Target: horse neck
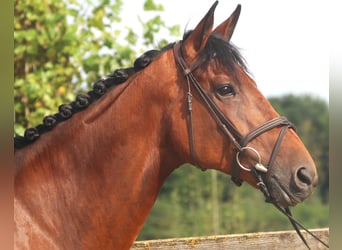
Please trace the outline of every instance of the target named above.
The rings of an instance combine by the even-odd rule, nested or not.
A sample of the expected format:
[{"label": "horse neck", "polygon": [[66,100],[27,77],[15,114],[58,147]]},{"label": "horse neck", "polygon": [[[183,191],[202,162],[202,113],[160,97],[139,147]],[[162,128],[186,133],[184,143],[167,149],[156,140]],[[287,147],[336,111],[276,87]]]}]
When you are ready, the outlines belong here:
[{"label": "horse neck", "polygon": [[[45,134],[31,146],[16,153],[17,172],[15,182],[15,195],[17,201],[33,221],[58,246],[92,249],[109,248],[125,249],[129,247],[136,237],[148,214],[166,177],[181,163],[173,154],[173,150],[167,146],[167,130],[164,119],[168,100],[166,96],[154,98],[152,89],[158,87],[150,85],[157,79],[152,79],[151,73],[148,68],[132,77],[127,84],[110,92],[104,97],[84,111],[76,114],[68,121],[60,124],[50,132]],[[149,98],[144,97],[147,91],[151,93]]]}]

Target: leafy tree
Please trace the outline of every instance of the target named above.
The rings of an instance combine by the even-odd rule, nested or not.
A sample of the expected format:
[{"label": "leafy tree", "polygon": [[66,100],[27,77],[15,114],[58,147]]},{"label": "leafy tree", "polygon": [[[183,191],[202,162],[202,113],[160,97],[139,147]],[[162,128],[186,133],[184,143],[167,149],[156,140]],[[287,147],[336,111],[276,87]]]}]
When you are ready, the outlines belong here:
[{"label": "leafy tree", "polygon": [[[115,69],[130,66],[136,57],[135,47],[139,36],[132,28],[126,28],[121,25],[120,11],[123,4],[123,0],[101,0],[97,1],[87,0],[85,5],[81,0],[65,0],[59,1],[47,0],[43,2],[38,0],[15,0],[14,37],[15,48],[14,57],[15,81],[14,85],[15,107],[15,134],[23,134],[25,128],[40,124],[43,116],[56,111],[58,106],[63,103],[69,103],[80,90],[86,88],[88,89],[93,82],[110,73]],[[141,48],[152,46],[156,47],[155,37],[158,32],[165,30],[169,32],[171,36],[179,34],[179,26],[168,27],[161,19],[159,13],[164,10],[162,5],[155,4],[153,0],[146,0],[143,11],[154,11],[154,16],[149,20],[140,20],[142,25],[143,39]],[[161,39],[159,46],[165,45],[166,41]]]}]

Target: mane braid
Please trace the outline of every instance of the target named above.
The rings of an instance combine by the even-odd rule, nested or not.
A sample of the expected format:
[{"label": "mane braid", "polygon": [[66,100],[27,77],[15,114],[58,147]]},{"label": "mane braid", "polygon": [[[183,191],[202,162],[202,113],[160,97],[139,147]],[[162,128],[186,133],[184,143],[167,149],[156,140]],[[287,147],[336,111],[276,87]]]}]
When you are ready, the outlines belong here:
[{"label": "mane braid", "polygon": [[106,93],[111,88],[123,83],[132,75],[148,66],[153,60],[156,57],[173,46],[173,43],[158,50],[151,50],[146,52],[135,60],[133,67],[116,70],[105,78],[103,78],[93,84],[93,89],[85,94],[77,94],[75,101],[68,104],[63,104],[59,106],[58,113],[51,115],[44,116],[43,123],[31,128],[26,129],[23,136],[14,136],[14,150],[20,149],[30,144],[38,139],[41,134],[49,131],[54,128],[57,124],[70,118],[76,113],[83,110]]}]

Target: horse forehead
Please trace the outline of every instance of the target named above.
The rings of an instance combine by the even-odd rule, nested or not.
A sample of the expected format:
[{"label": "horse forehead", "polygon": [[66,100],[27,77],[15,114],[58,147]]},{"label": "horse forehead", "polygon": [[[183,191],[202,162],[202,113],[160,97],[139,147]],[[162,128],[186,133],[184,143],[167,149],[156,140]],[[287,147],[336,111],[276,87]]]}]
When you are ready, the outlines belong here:
[{"label": "horse forehead", "polygon": [[238,64],[236,64],[236,66],[234,70],[232,70],[227,67],[214,58],[213,58],[208,62],[204,63],[202,67],[201,68],[201,77],[210,81],[208,82],[217,83],[222,82],[238,84],[241,85],[242,83],[246,87],[250,84],[256,85],[255,81],[251,78],[249,74],[245,71],[243,67]]}]

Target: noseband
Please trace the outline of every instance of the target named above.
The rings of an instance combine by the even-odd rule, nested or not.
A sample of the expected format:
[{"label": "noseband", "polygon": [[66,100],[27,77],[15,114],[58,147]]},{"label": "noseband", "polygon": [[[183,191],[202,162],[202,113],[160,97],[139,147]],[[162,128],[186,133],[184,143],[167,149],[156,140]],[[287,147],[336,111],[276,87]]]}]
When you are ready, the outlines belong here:
[{"label": "noseband", "polygon": [[[327,247],[329,246],[320,240],[317,236],[313,234],[293,218],[289,208],[282,208],[274,202],[263,179],[262,174],[266,173],[271,169],[280,148],[281,143],[288,128],[291,128],[295,130],[295,126],[285,117],[282,116],[274,118],[250,130],[244,137],[224,114],[220,110],[214,102],[204,90],[192,73],[203,63],[203,60],[199,60],[189,67],[184,59],[181,48],[181,42],[179,42],[174,45],[173,50],[176,62],[181,68],[187,80],[187,100],[189,117],[188,115],[188,128],[190,152],[192,156],[195,165],[204,170],[206,168],[201,167],[198,160],[195,149],[195,145],[193,131],[192,106],[192,101],[191,86],[195,89],[206,106],[219,127],[227,138],[233,143],[236,157],[233,157],[231,178],[236,185],[241,186],[242,182],[240,178],[240,170],[242,169],[251,173],[256,180],[259,187],[265,196],[267,202],[271,203],[284,214],[288,217],[295,230],[306,246],[310,249],[305,239],[299,230],[298,225]],[[270,156],[267,166],[262,165],[262,160],[260,154],[256,149],[246,146],[249,142],[266,132],[278,127],[282,128],[279,134]],[[252,151],[257,157],[257,163],[250,168],[243,166],[240,161],[240,157],[243,157],[244,151]]]}]

